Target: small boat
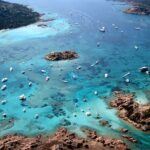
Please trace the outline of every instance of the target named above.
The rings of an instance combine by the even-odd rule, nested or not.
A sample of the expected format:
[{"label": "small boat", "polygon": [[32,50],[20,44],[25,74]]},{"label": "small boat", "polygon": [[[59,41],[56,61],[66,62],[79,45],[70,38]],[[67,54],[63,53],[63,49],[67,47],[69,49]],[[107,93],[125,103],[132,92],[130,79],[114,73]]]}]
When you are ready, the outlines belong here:
[{"label": "small boat", "polygon": [[3,118],[6,118],[8,116],[6,115],[8,114],[4,113],[2,114]]},{"label": "small boat", "polygon": [[11,73],[13,71],[13,67],[10,67],[9,70]]},{"label": "small boat", "polygon": [[139,49],[139,48],[136,44],[134,47],[136,50]]},{"label": "small boat", "polygon": [[98,30],[101,32],[105,32],[106,31],[104,26]]},{"label": "small boat", "polygon": [[68,81],[66,80],[61,80],[65,83],[68,83]]},{"label": "small boat", "polygon": [[25,113],[26,112],[26,108],[23,108],[23,110],[21,110]]},{"label": "small boat", "polygon": [[39,114],[35,114],[34,118],[37,119],[39,118]]},{"label": "small boat", "polygon": [[98,59],[95,63],[96,66],[99,62],[99,61]]},{"label": "small boat", "polygon": [[135,27],[136,30],[140,30],[142,28],[138,27]]},{"label": "small boat", "polygon": [[147,66],[143,66],[145,67],[141,67],[140,70],[139,68],[140,72],[145,73],[150,70],[149,69]]},{"label": "small boat", "polygon": [[75,81],[78,77],[76,76],[78,75],[73,74],[72,77]]},{"label": "small boat", "polygon": [[92,64],[91,67],[94,67],[95,65],[96,64]]},{"label": "small boat", "polygon": [[25,101],[26,100],[26,96],[23,94],[19,96],[19,98],[21,101]]},{"label": "small boat", "polygon": [[128,83],[131,81],[127,78],[126,80],[125,78],[125,82]]},{"label": "small boat", "polygon": [[49,81],[50,77],[48,76],[44,79],[47,81]]},{"label": "small boat", "polygon": [[96,62],[91,65],[91,67],[93,67],[99,63],[99,60],[96,61]]},{"label": "small boat", "polygon": [[128,72],[122,76],[124,78],[128,76],[129,74],[130,76],[130,72]]},{"label": "small boat", "polygon": [[74,72],[71,72],[70,75],[72,79],[76,80],[78,77]]},{"label": "small boat", "polygon": [[98,92],[96,91],[93,92],[95,93],[93,94],[98,95]]},{"label": "small boat", "polygon": [[9,78],[4,78],[0,81],[3,83],[9,80],[7,79]]},{"label": "small boat", "polygon": [[46,73],[46,70],[41,70],[42,73]]},{"label": "small boat", "polygon": [[77,69],[78,70],[82,68],[81,66],[77,66],[76,70]]},{"label": "small boat", "polygon": [[89,111],[84,114],[87,116],[91,116],[91,111],[90,113]]},{"label": "small boat", "polygon": [[108,76],[108,73],[105,73],[104,76],[106,78],[108,78],[109,74]]},{"label": "small boat", "polygon": [[32,86],[32,82],[29,82],[28,86],[29,85],[30,88]]},{"label": "small boat", "polygon": [[148,71],[144,72],[148,75],[150,75],[150,72]]},{"label": "small boat", "polygon": [[7,89],[7,85],[2,85],[1,88],[2,92],[3,91]]},{"label": "small boat", "polygon": [[1,103],[3,105],[4,105],[8,102],[6,100],[2,100]]}]

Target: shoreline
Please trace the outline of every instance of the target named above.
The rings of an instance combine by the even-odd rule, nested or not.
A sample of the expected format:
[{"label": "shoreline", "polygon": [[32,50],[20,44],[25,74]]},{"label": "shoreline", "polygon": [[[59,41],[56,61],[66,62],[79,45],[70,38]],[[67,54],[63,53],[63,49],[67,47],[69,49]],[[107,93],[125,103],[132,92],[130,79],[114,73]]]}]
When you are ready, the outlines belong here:
[{"label": "shoreline", "polygon": [[[101,105],[99,107],[101,110]],[[130,125],[132,126],[131,122]],[[92,75],[94,74],[89,74]],[[118,12],[117,11],[117,13],[118,13]],[[119,27],[119,24],[118,25]],[[20,60],[21,60],[21,59],[20,58]],[[89,60],[90,60],[90,59],[89,58]],[[91,62],[92,62],[92,61],[91,60]],[[82,63],[81,62],[81,64],[82,64]],[[47,66],[46,65],[46,67],[47,67]],[[62,67],[62,66],[61,65],[61,67]],[[21,69],[22,69],[22,68],[21,67]],[[94,69],[93,68],[93,70],[94,70]],[[82,74],[81,75],[82,77]],[[97,77],[96,76],[96,78],[97,78]],[[86,78],[85,77],[85,79],[86,79]],[[108,78],[108,80],[109,80],[109,79]],[[103,91],[103,88],[102,89]],[[134,126],[133,125],[133,127],[134,127]]]},{"label": "shoreline", "polygon": [[88,129],[82,129],[82,131],[86,134],[86,138],[80,137],[78,136],[74,133],[69,132],[66,128],[60,128],[59,130],[55,132],[55,134],[47,136],[40,135],[35,137],[28,137],[20,135],[8,135],[1,138],[0,139],[0,149],[11,149],[20,150],[27,149],[32,150],[30,149],[42,150],[51,149],[49,148],[56,150],[56,149],[67,150],[72,149],[72,150],[76,149],[80,150],[84,150],[88,149],[93,150],[100,150],[98,149],[105,150],[113,150],[117,149],[124,150],[129,150],[128,146],[121,140],[117,139],[111,139],[111,138],[98,135],[97,134],[95,131]]},{"label": "shoreline", "polygon": [[116,91],[114,94],[114,98],[113,99],[110,103],[110,106],[115,108],[119,111],[117,113],[119,117],[128,123],[134,126],[135,128],[147,133],[148,132],[150,131],[149,123],[150,113],[150,104],[142,105],[141,105],[133,100],[135,99],[134,95],[130,94],[126,94],[122,93]]},{"label": "shoreline", "polygon": [[9,29],[13,29],[26,26],[37,22],[41,20],[41,18],[42,14],[39,13],[30,8],[27,7],[27,6],[15,3],[13,3],[7,2],[2,0],[1,2],[0,0],[0,11],[1,15],[0,16],[0,31],[3,30]]},{"label": "shoreline", "polygon": [[118,0],[122,2],[128,3],[132,6],[122,11],[124,12],[124,13],[136,15],[144,15],[149,16],[150,14],[150,2],[147,1],[149,0],[140,1],[142,0]]}]

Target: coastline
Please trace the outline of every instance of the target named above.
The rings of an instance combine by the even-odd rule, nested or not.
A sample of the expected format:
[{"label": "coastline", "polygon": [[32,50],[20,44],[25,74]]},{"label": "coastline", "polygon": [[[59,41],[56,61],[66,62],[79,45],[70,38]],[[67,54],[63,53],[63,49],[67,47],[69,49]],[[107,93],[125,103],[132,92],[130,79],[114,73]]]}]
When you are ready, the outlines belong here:
[{"label": "coastline", "polygon": [[37,12],[36,12],[32,9],[20,4],[12,3],[4,1],[0,1],[0,30],[8,29],[12,29],[21,27],[29,25],[37,22],[40,21],[41,16],[42,15]]},{"label": "coastline", "polygon": [[140,105],[140,104],[134,101],[134,95],[130,94],[125,94],[118,92],[114,92],[114,98],[110,103],[110,105],[111,107],[115,107],[118,111],[118,116],[122,119],[135,127],[140,130],[145,132],[149,132],[150,130],[149,126],[150,110],[150,105],[148,104],[144,105]]},{"label": "coastline", "polygon": [[129,149],[125,143],[121,140],[113,139],[107,137],[96,135],[98,134],[94,131],[87,129],[82,129],[86,134],[86,138],[80,137],[79,137],[74,133],[72,133],[68,132],[68,130],[64,128],[60,128],[54,135],[44,136],[40,135],[35,137],[27,137],[19,135],[11,135],[5,136],[2,138],[0,138],[0,149],[10,149],[21,150],[25,149],[34,150],[32,149],[41,150],[46,150],[50,149],[55,150],[59,149],[64,150],[70,150],[68,149],[76,150],[74,149],[83,150],[89,149],[92,150],[117,150],[115,149],[124,150],[129,150]]},{"label": "coastline", "polygon": [[124,12],[124,13],[136,15],[145,15],[149,16],[150,14],[150,2],[147,1],[149,0],[140,1],[142,0],[120,0],[118,1],[125,2],[126,2],[130,4],[132,6],[122,11]]},{"label": "coastline", "polygon": [[[39,67],[39,68],[37,68],[37,71],[39,69],[40,72],[40,69],[43,69],[43,68],[45,69],[44,67],[46,66],[43,66],[41,68]],[[134,126],[132,126],[132,124],[130,122],[129,125],[131,125],[133,128]],[[101,105],[99,107],[101,109]],[[49,47],[48,47],[49,48],[49,47],[52,47],[49,45]],[[34,86],[34,83],[33,83],[33,86]],[[68,84],[65,84],[65,86]],[[93,97],[93,100],[95,97]],[[42,121],[40,120],[39,122]],[[32,49],[34,49],[34,47]],[[110,124],[112,123],[110,122]],[[21,50],[21,47],[20,47]],[[55,49],[55,46],[54,49]],[[42,49],[42,48],[39,48]],[[92,62],[93,60],[91,61]],[[103,71],[102,74],[103,74]],[[98,93],[100,90],[99,90]],[[135,138],[136,138],[136,135]],[[28,110],[27,111],[28,112]],[[127,121],[126,122],[127,123]],[[49,42],[49,41],[48,41]],[[47,47],[46,47],[47,48]],[[37,48],[38,49],[38,48]],[[41,59],[40,59],[41,60]],[[47,67],[47,66],[46,67]],[[75,67],[76,67],[76,66]],[[84,67],[83,68],[84,68]],[[92,68],[92,67],[91,68]],[[94,68],[94,67],[93,67]],[[46,69],[47,69],[47,68]],[[73,69],[72,69],[73,70]],[[82,70],[82,69],[81,70]],[[93,70],[94,70],[94,69]],[[22,70],[21,71],[22,71]],[[79,72],[79,71],[78,72]],[[111,74],[110,74],[111,75]],[[51,80],[51,79],[50,79]],[[109,79],[108,79],[109,80]],[[33,80],[34,81],[34,80]],[[70,81],[70,80],[69,80]],[[75,82],[75,81],[74,81]],[[100,93],[99,94],[100,94]],[[42,99],[41,99],[42,100]],[[88,99],[89,100],[89,99]],[[106,119],[107,120],[107,119]],[[121,120],[121,119],[120,119]],[[49,133],[49,132],[48,132]],[[134,137],[134,136],[133,136]],[[34,146],[33,147],[34,147]]]}]

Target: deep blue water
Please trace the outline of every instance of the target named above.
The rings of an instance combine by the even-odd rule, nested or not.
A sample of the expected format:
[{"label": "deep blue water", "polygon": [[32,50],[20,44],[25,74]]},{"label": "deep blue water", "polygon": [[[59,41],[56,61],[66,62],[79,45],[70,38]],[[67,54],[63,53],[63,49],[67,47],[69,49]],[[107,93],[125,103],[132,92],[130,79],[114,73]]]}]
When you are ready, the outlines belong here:
[{"label": "deep blue water", "polygon": [[[47,0],[43,1],[39,0],[34,1],[28,0],[8,0],[10,1],[28,5],[38,11],[45,14],[45,18],[55,18],[55,21],[47,23],[49,27],[45,28],[37,27],[37,24],[13,30],[5,31],[0,31],[0,70],[0,78],[8,77],[8,81],[6,82],[7,88],[5,91],[0,91],[0,101],[7,100],[6,105],[0,105],[0,135],[15,133],[19,133],[31,136],[36,134],[43,133],[43,134],[52,133],[64,123],[65,118],[72,124],[67,127],[72,131],[82,134],[79,128],[84,126],[96,129],[100,134],[111,136],[115,138],[121,138],[119,129],[123,127],[129,129],[129,135],[131,135],[139,141],[138,144],[132,144],[126,141],[132,149],[141,149],[148,150],[150,146],[150,135],[136,129],[117,117],[115,109],[109,109],[109,100],[103,99],[104,96],[111,97],[113,90],[119,89],[128,92],[135,92],[137,97],[137,101],[144,104],[149,103],[150,93],[150,76],[139,74],[138,68],[145,65],[150,66],[149,60],[150,54],[150,18],[147,16],[141,16],[125,14],[121,11],[128,6],[123,3],[101,0],[83,0],[82,2],[78,0],[71,0],[51,1]],[[80,58],[72,61],[48,62],[43,58],[48,52],[74,49],[79,53]],[[110,121],[111,128],[100,126],[99,121],[94,118],[98,112],[103,119]],[[126,85],[122,76],[128,72],[132,73],[128,76],[130,83]],[[27,101],[23,103],[19,102],[19,97],[22,93],[27,97]],[[106,33],[99,32],[98,28],[106,26]],[[88,117],[84,114],[88,111],[92,112],[92,116]],[[4,112],[9,116],[5,119],[1,119]],[[96,66],[90,66],[98,60],[99,62]],[[104,78],[105,73],[109,73],[109,78]],[[31,88],[27,85],[30,81],[33,83]],[[50,77],[49,82],[45,81],[46,76]],[[13,72],[9,71],[10,66],[14,68]],[[38,119],[34,118],[36,114],[40,114]],[[40,73],[42,69],[46,70],[46,73]],[[136,30],[135,27],[140,27],[142,30]],[[140,48],[138,50],[133,47],[136,45]],[[14,118],[11,123],[7,120]],[[75,69],[79,66],[81,66],[80,70]],[[65,83],[61,80],[66,80],[69,82]],[[97,43],[101,44],[97,48]],[[25,74],[20,73],[25,70]],[[87,102],[83,102],[86,97]],[[25,107],[26,112],[22,112]],[[76,80],[72,77],[77,76]],[[97,91],[98,95],[93,94]],[[73,117],[76,113],[77,117]],[[119,27],[116,30],[115,26]],[[4,84],[0,83],[1,87]]]}]

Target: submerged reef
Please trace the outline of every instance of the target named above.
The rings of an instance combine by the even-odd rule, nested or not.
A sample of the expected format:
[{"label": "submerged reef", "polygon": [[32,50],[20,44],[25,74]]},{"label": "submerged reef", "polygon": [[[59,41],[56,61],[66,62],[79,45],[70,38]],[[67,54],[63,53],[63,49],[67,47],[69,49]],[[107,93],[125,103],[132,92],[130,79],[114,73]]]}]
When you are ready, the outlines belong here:
[{"label": "submerged reef", "polygon": [[28,25],[36,22],[40,19],[40,14],[25,6],[19,4],[11,3],[3,1],[0,0],[0,30],[4,29],[8,29],[15,28]]},{"label": "submerged reef", "polygon": [[115,150],[117,149],[122,150],[126,150],[128,149],[126,145],[123,141],[109,138],[101,136],[98,136],[96,132],[88,129],[81,129],[86,133],[87,137],[86,138],[78,137],[76,134],[68,132],[67,129],[63,128],[60,128],[54,135],[48,136],[26,137],[25,136],[17,135],[9,135],[4,137],[0,139],[0,149],[6,149],[25,150],[25,149],[32,150],[76,150],[74,149],[81,150],[87,150],[85,149],[94,150]]},{"label": "submerged reef", "polygon": [[78,58],[78,54],[74,51],[65,51],[63,52],[52,52],[47,55],[46,55],[45,59],[52,61],[67,60],[75,59]]},{"label": "submerged reef", "polygon": [[110,103],[110,104],[112,107],[116,107],[118,109],[119,117],[135,126],[137,128],[143,131],[150,131],[150,104],[142,105],[136,102],[133,94],[124,94],[120,92],[114,92],[115,97]]}]

